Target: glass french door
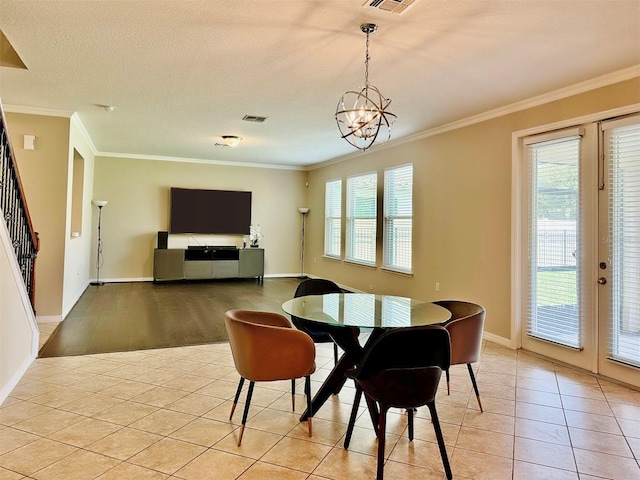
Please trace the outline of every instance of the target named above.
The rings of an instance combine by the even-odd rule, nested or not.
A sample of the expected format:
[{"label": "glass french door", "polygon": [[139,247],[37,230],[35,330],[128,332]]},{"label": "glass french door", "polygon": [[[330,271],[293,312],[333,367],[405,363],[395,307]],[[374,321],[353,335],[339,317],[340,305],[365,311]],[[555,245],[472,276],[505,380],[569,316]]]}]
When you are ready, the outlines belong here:
[{"label": "glass french door", "polygon": [[524,348],[581,368],[640,387],[640,114],[524,138],[523,144],[523,216],[525,216],[521,276],[521,344]]},{"label": "glass french door", "polygon": [[635,115],[602,123],[603,152],[599,174],[599,203],[598,296],[599,340],[598,369],[599,373],[640,387],[640,115]]},{"label": "glass french door", "polygon": [[597,175],[597,130],[595,125],[585,125],[525,138],[523,147],[524,177],[524,198],[522,215],[526,217],[522,277],[522,330],[521,343],[523,348],[592,371],[596,355],[595,330],[595,272],[588,264],[595,256],[595,212],[597,198],[595,189],[588,186],[595,183]]}]

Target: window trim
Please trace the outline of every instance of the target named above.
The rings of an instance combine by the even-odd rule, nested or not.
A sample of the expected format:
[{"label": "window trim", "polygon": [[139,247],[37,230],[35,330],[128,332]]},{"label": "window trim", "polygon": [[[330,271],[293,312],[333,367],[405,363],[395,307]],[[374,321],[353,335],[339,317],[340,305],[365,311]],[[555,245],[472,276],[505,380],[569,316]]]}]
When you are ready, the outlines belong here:
[{"label": "window trim", "polygon": [[[413,162],[409,162],[404,164],[386,167],[383,173],[384,180],[383,191],[383,216],[382,255],[382,268],[388,271],[411,275],[413,272],[413,229],[414,225],[413,198],[414,175]],[[387,215],[387,201],[389,198],[387,191],[388,182],[387,181],[387,173],[394,170],[399,170],[407,167],[411,167],[411,216],[393,216]],[[411,223],[410,267],[406,268],[388,263],[387,247],[389,238],[388,235],[389,219],[409,219]]]},{"label": "window trim", "polygon": [[[349,263],[371,267],[377,267],[377,260],[378,238],[377,232],[378,226],[378,170],[371,171],[350,175],[346,177],[345,199],[345,247],[344,260]],[[368,176],[375,177],[375,187],[374,192],[375,212],[373,217],[352,217],[349,215],[350,205],[350,181],[359,178]],[[374,256],[373,261],[369,261],[353,257],[351,249],[351,236],[353,232],[351,226],[351,220],[360,218],[373,218],[375,224],[373,237],[374,251]]]}]

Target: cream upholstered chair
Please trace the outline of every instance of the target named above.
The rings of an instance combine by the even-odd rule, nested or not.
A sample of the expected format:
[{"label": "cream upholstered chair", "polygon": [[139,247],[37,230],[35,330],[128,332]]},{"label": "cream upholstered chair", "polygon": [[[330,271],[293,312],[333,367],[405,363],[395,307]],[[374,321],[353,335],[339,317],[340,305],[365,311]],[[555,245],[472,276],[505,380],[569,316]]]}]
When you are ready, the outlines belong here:
[{"label": "cream upholstered chair", "polygon": [[[308,411],[311,412],[310,375],[315,371],[315,345],[309,335],[293,328],[286,317],[276,313],[247,310],[230,310],[225,313],[225,323],[236,368],[241,377],[235,396],[230,416],[231,420],[237,404],[245,379],[249,380],[249,384],[238,443],[240,447],[245,428],[254,387],[256,381],[292,380],[292,408],[295,409],[295,379],[305,377],[305,389]],[[308,419],[309,436],[312,436],[312,416],[310,412]]]},{"label": "cream upholstered chair", "polygon": [[[451,365],[466,364],[481,413],[483,411],[478,388],[471,364],[477,361],[480,355],[485,315],[485,309],[480,305],[469,302],[453,300],[444,300],[432,302],[449,310],[452,315],[450,319],[442,324],[449,332],[451,344]],[[447,392],[450,393],[450,376],[448,368],[446,372]]]}]

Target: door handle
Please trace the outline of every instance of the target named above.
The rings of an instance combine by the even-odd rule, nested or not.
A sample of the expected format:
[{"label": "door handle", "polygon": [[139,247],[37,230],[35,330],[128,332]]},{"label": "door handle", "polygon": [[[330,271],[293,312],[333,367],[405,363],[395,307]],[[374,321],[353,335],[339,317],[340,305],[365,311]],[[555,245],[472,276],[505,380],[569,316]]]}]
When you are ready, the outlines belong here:
[{"label": "door handle", "polygon": [[597,281],[598,284],[602,285],[606,285],[607,283],[607,279],[604,277],[600,277]]}]

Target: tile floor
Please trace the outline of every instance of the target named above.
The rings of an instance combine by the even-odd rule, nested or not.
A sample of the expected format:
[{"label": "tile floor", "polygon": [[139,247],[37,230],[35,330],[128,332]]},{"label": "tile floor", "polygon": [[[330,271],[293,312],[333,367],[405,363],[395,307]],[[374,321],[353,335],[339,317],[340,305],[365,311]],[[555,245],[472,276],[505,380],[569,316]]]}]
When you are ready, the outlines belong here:
[{"label": "tile floor", "polygon": [[[376,442],[368,415],[362,408],[348,452],[342,446],[354,390],[349,384],[314,416],[314,438],[307,437],[306,423],[298,423],[298,416],[305,403],[303,397],[297,398],[298,414],[290,411],[289,382],[257,385],[242,446],[236,447],[241,407],[229,423],[228,417],[238,378],[227,344],[210,345],[36,360],[0,409],[0,480],[36,479],[40,480],[203,479],[281,480],[374,479]],[[479,412],[465,367],[453,367],[451,396],[442,384],[436,401],[455,479],[582,479],[640,479],[640,392],[566,368],[532,355],[485,342],[481,361],[476,366],[485,413]],[[390,413],[385,479],[444,479],[444,474],[427,408],[420,408],[417,413],[414,442],[407,441],[405,414],[400,410]],[[313,388],[317,387],[332,366],[332,349],[320,344]]]}]

